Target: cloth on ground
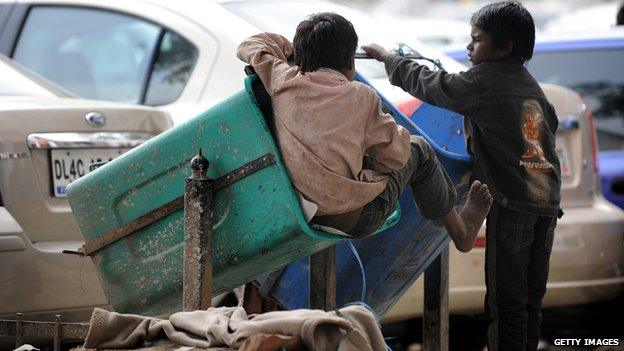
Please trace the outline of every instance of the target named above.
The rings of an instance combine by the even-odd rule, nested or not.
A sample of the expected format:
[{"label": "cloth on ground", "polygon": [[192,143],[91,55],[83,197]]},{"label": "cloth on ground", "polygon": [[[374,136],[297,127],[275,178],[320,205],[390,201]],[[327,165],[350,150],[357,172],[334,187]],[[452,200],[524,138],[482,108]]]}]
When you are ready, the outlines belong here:
[{"label": "cloth on ground", "polygon": [[238,349],[253,336],[262,334],[292,336],[300,336],[304,345],[310,350],[335,350],[346,351],[367,350],[376,351],[387,350],[376,317],[363,306],[354,305],[342,308],[337,311],[308,310],[278,311],[248,316],[242,307],[221,307],[195,311],[174,313],[167,319],[163,319],[111,312],[96,307],[91,318],[91,325],[85,343],[84,348],[127,348],[138,347],[145,343],[165,337],[180,345],[206,348],[227,347]]}]

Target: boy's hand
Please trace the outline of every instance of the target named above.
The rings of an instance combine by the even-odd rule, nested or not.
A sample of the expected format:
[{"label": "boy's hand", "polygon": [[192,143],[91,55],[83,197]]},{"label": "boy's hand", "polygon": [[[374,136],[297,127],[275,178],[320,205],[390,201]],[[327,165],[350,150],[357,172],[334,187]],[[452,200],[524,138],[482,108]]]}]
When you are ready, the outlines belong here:
[{"label": "boy's hand", "polygon": [[363,50],[374,58],[379,61],[384,61],[391,53],[378,44],[373,43],[366,45],[362,46]]}]

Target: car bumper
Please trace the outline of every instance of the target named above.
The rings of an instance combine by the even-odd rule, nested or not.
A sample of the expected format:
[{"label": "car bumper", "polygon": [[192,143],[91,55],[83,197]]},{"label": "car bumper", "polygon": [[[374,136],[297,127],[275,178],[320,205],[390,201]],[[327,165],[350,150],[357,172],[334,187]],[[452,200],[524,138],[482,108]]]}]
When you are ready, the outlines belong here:
[{"label": "car bumper", "polygon": [[[545,307],[551,307],[585,303],[609,299],[614,297],[624,291],[624,212],[601,197],[597,197],[592,206],[579,208],[565,208],[565,216],[558,221],[550,262],[548,290],[543,302]],[[485,252],[484,248],[476,248],[464,255],[451,246],[449,281],[449,309],[452,314],[469,314],[483,312],[483,305],[485,294],[484,271]],[[392,322],[421,316],[423,304],[423,279],[421,276],[383,318],[385,322]]]},{"label": "car bumper", "polygon": [[24,319],[35,320],[53,320],[54,314],[62,314],[63,321],[88,321],[93,307],[107,307],[108,303],[91,260],[87,258],[61,253],[63,249],[77,250],[83,242],[79,241],[62,241],[44,242],[33,244],[4,207],[0,207],[0,276],[0,318],[15,319],[15,312],[23,313]]}]

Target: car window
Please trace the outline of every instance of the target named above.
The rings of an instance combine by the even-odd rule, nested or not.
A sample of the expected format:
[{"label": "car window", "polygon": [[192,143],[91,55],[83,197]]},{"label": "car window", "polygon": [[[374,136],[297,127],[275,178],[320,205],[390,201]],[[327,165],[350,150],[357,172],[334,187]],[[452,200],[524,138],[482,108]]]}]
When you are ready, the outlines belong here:
[{"label": "car window", "polygon": [[593,112],[596,129],[598,133],[599,149],[604,150],[621,150],[624,145],[624,70],[613,67],[620,67],[624,59],[624,50],[590,50],[559,52],[538,52],[534,53],[533,59],[529,61],[527,67],[538,81],[566,86],[575,90],[581,94],[585,102]]},{"label": "car window", "polygon": [[154,106],[166,104],[175,100],[180,94],[185,86],[195,64],[198,54],[197,49],[188,41],[182,37],[172,32],[166,32],[163,37],[157,58],[153,66],[146,93],[145,104]]},{"label": "car window", "polygon": [[[185,85],[197,55],[196,50],[190,43],[175,33],[170,32],[155,24],[133,16],[92,8],[49,6],[37,6],[30,9],[13,53],[13,59],[81,97],[129,103],[165,104],[175,100]],[[171,59],[180,60],[174,63]]]}]

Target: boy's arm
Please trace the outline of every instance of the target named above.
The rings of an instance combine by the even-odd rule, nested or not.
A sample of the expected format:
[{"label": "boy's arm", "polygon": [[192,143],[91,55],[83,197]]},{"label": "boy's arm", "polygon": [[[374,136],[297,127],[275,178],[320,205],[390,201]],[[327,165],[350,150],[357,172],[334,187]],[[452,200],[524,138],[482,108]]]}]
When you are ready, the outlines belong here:
[{"label": "boy's arm", "polygon": [[276,80],[283,76],[284,71],[285,72],[292,67],[287,63],[288,59],[293,53],[293,46],[287,39],[280,35],[271,33],[260,33],[244,40],[239,46],[237,52],[238,58],[254,67],[256,72],[263,83],[268,93],[272,96],[276,86]]},{"label": "boy's arm", "polygon": [[472,115],[478,104],[479,94],[478,83],[474,75],[470,72],[455,74],[449,74],[443,71],[434,72],[412,60],[391,53],[378,44],[368,44],[361,48],[378,61],[384,62],[391,84],[399,86],[412,95],[428,103],[449,109],[465,115]]},{"label": "boy's arm", "polygon": [[381,111],[381,103],[379,98],[374,91],[370,90],[369,103],[372,106],[366,130],[365,145],[365,149],[370,158],[372,169],[384,173],[400,169],[406,164],[410,156],[410,134],[406,129],[396,124],[392,116]]},{"label": "boy's arm", "polygon": [[391,83],[400,87],[409,93],[425,102],[454,111],[461,114],[470,115],[475,109],[478,104],[478,84],[473,74],[469,72],[464,72],[457,74],[450,74],[442,70],[434,72],[412,60],[396,55],[392,54],[386,56],[383,61]]}]

